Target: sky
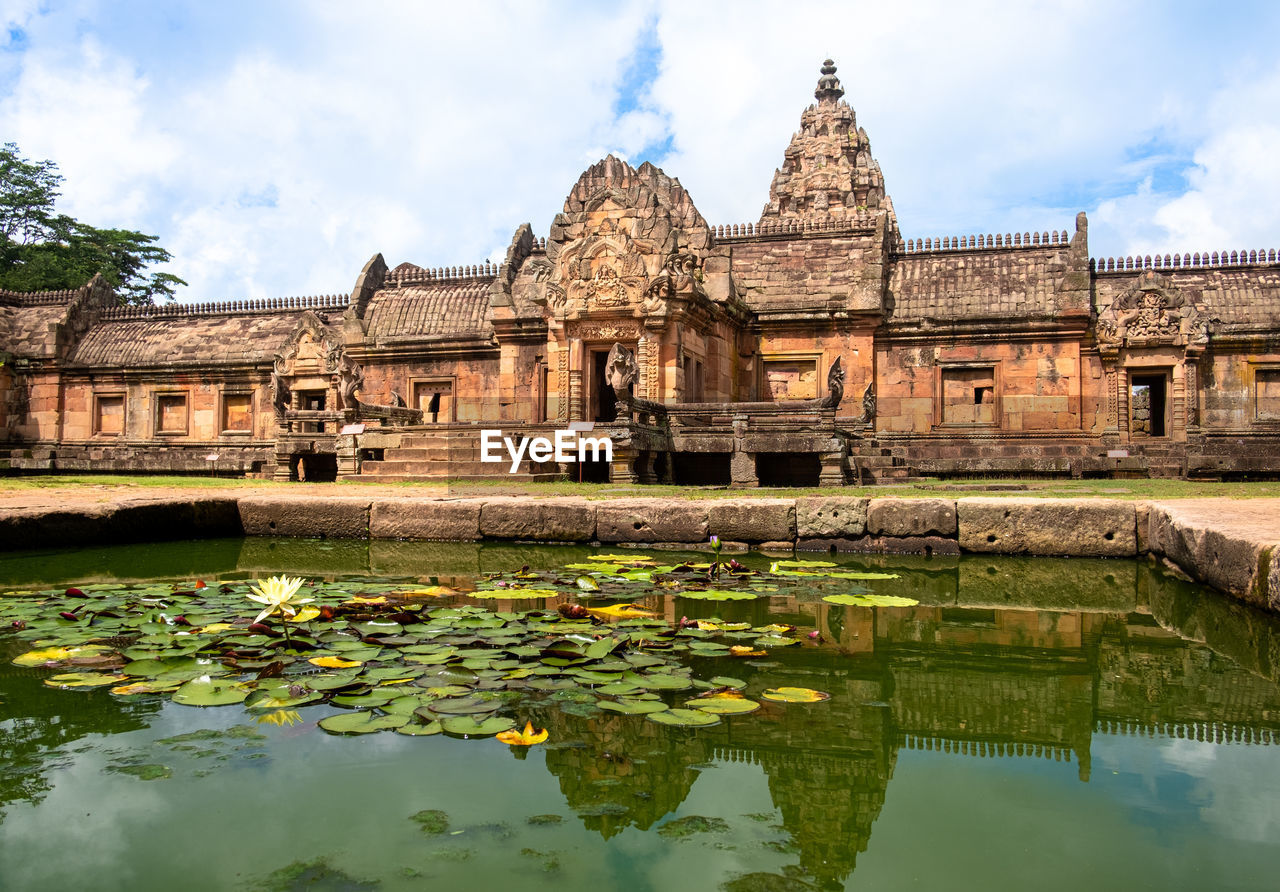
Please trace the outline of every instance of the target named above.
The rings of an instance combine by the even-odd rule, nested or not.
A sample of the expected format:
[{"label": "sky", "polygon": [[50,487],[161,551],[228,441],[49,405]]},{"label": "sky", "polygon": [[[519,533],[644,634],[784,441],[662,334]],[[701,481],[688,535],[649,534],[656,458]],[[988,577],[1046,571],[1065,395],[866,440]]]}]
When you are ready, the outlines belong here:
[{"label": "sky", "polygon": [[581,172],[611,151],[637,165],[647,159],[679,179],[711,224],[757,221],[775,169],[814,89],[823,58],[833,58],[859,125],[866,129],[906,238],[1074,228],[1075,213],[1087,211],[1092,256],[1280,247],[1280,4],[1145,2],[786,2],[655,0],[597,2],[432,2],[0,0],[0,142],[14,142],[29,159],[52,159],[65,179],[58,209],[94,226],[142,230],[174,255],[167,269],[187,280],[183,302],[349,292],[370,256],[431,267],[501,261],[517,225],[527,222],[543,236]]}]

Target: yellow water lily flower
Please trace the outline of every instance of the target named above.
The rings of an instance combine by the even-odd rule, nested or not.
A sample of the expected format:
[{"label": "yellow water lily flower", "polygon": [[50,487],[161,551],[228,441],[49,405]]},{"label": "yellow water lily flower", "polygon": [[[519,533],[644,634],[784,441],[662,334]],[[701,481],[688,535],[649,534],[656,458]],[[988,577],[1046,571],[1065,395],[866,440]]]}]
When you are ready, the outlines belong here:
[{"label": "yellow water lily flower", "polygon": [[525,728],[521,731],[511,730],[498,733],[496,736],[499,741],[511,745],[528,746],[541,743],[547,740],[549,732],[545,729],[535,731],[531,723],[527,721]]},{"label": "yellow water lily flower", "polygon": [[249,599],[265,605],[265,609],[253,621],[258,623],[275,613],[280,613],[282,617],[292,617],[297,613],[296,606],[313,601],[312,598],[294,598],[304,581],[302,578],[292,578],[285,576],[271,578],[251,588],[254,594],[246,595]]}]

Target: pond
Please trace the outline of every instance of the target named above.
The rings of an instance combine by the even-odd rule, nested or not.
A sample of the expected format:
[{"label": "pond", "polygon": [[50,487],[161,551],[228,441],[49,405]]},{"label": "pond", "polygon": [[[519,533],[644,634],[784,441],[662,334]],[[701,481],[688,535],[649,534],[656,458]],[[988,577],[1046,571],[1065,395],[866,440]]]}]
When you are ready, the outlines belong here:
[{"label": "pond", "polygon": [[[0,556],[0,874],[5,889],[593,889],[1039,888],[1273,889],[1280,860],[1280,624],[1141,562],[833,555],[826,565],[763,556],[645,550],[278,540],[220,540]],[[307,580],[286,604],[297,622],[287,622],[247,596],[278,573]],[[547,738],[531,745],[501,742],[494,731],[528,723]]]}]

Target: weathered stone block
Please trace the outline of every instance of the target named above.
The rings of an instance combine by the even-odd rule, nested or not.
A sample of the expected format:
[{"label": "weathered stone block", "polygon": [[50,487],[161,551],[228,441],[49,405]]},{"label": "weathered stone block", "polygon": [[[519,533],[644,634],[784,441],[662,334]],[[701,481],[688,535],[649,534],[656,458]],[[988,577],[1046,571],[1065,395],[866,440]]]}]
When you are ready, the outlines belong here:
[{"label": "weathered stone block", "polygon": [[1150,507],[1148,529],[1150,551],[1169,558],[1194,578],[1259,606],[1280,609],[1280,575],[1274,570],[1280,554],[1280,545],[1268,534],[1274,527],[1268,505],[1253,505],[1248,503],[1199,501],[1184,504],[1172,503],[1154,504]]},{"label": "weathered stone block", "polygon": [[795,503],[797,534],[800,538],[844,538],[861,536],[866,532],[866,528],[869,499],[854,497],[816,497],[797,499]]},{"label": "weathered stone block", "polygon": [[599,504],[596,509],[596,538],[602,542],[705,542],[708,538],[709,511],[706,503],[676,499],[637,499],[609,501]]},{"label": "weathered stone block", "polygon": [[590,541],[596,536],[596,505],[583,499],[556,499],[542,500],[507,498],[484,500],[480,516],[480,533],[485,538],[542,541]]},{"label": "weathered stone block", "polygon": [[480,515],[483,502],[476,500],[448,500],[408,498],[379,501],[372,505],[370,516],[370,537],[377,539],[403,538],[442,541],[474,541],[480,539]]},{"label": "weathered stone block", "polygon": [[301,496],[250,496],[239,499],[239,513],[245,535],[335,538],[367,538],[369,534],[369,520],[371,503],[370,499],[312,498]]},{"label": "weathered stone block", "polygon": [[1084,556],[1134,556],[1137,552],[1135,503],[1107,500],[1079,499],[1044,500],[1040,499],[994,499],[974,498],[957,501],[958,535],[961,548],[966,551],[991,553]]},{"label": "weathered stone block", "polygon": [[794,540],[796,534],[795,507],[793,499],[737,499],[714,501],[709,508],[709,534],[718,536],[722,540],[737,540],[747,542],[777,541],[785,539]]},{"label": "weathered stone block", "polygon": [[956,506],[954,501],[939,499],[871,499],[867,511],[867,533],[892,537],[917,537],[933,535],[947,537],[954,536],[957,531]]}]

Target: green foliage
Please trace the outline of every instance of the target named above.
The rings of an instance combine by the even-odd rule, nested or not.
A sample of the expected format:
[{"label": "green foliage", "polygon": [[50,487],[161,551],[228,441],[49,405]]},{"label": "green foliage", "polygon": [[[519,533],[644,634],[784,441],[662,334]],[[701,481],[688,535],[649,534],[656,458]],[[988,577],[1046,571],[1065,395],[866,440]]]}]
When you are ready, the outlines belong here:
[{"label": "green foliage", "polygon": [[15,143],[5,143],[0,151],[0,287],[20,291],[76,289],[100,273],[126,304],[150,304],[158,298],[173,299],[176,287],[187,283],[171,273],[156,272],[146,276],[147,267],[170,260],[170,254],[156,244],[156,237],[132,230],[97,228],[54,211],[62,178],[52,160],[31,161],[22,157]]}]

